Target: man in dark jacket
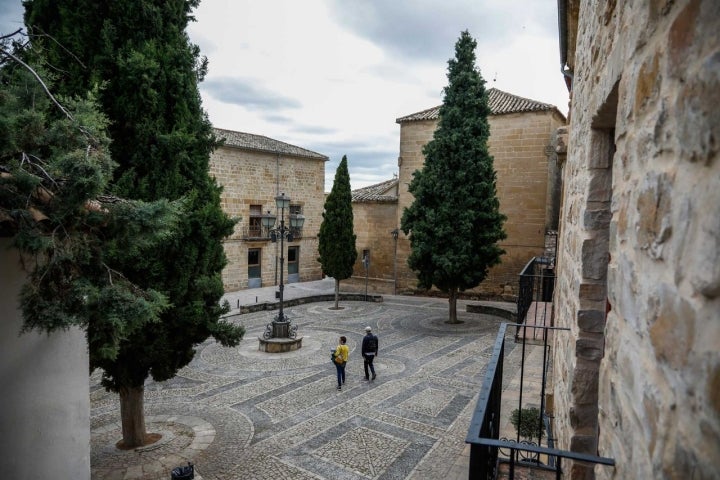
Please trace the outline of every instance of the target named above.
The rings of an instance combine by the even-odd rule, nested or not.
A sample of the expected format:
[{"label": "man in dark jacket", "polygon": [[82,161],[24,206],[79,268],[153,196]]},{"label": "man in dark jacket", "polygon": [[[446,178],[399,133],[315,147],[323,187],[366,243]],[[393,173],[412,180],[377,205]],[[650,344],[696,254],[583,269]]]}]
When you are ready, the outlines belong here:
[{"label": "man in dark jacket", "polygon": [[372,380],[376,379],[376,375],[373,362],[378,352],[378,339],[376,335],[372,334],[372,330],[370,326],[365,327],[366,334],[363,339],[361,352],[364,359],[364,366],[365,380],[370,380],[369,373],[372,373]]}]

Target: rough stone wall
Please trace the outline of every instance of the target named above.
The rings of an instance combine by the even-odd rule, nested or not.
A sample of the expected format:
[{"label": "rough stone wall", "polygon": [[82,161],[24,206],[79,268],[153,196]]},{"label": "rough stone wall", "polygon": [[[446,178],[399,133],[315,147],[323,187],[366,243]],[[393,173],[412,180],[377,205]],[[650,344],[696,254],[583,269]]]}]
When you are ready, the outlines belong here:
[{"label": "rough stone wall", "polygon": [[[489,117],[491,135],[489,141],[489,150],[494,159],[494,165],[497,172],[497,191],[501,210],[508,218],[505,227],[507,239],[500,244],[506,251],[501,264],[491,269],[485,281],[470,293],[494,297],[517,294],[518,275],[526,263],[534,256],[543,255],[546,231],[553,222],[548,216],[547,200],[548,188],[555,181],[548,178],[555,170],[549,167],[548,157],[555,158],[552,149],[548,149],[555,131],[564,121],[556,111],[498,115]],[[400,143],[398,226],[404,209],[412,203],[413,197],[407,190],[413,172],[421,168],[424,162],[422,148],[431,139],[437,123],[433,121],[405,122],[401,126]],[[408,291],[416,288],[416,277],[406,264],[410,249],[409,239],[401,231],[398,245],[398,290]]]},{"label": "rough stone wall", "polygon": [[718,157],[720,133],[720,3],[713,0],[691,0],[670,2],[582,2],[579,11],[568,157],[564,170],[564,196],[561,219],[555,306],[555,325],[569,327],[572,331],[557,335],[554,350],[555,431],[560,447],[615,458],[616,468],[572,465],[568,478],[651,478],[656,479],[715,478],[720,470],[720,236],[720,164]]},{"label": "rough stone wall", "polygon": [[[291,242],[284,241],[285,246],[300,246],[299,264],[300,282],[321,279],[321,270],[318,261],[318,244],[317,237],[322,219],[324,200],[324,161],[320,160],[258,152],[223,146],[211,155],[210,172],[223,187],[221,202],[224,211],[232,217],[240,218],[231,237],[224,242],[228,263],[223,272],[223,281],[226,291],[234,291],[248,287],[248,248],[261,248],[262,286],[276,285],[279,280],[279,242],[272,244],[269,240],[255,241],[243,240],[243,232],[249,225],[250,205],[263,205],[262,212],[270,210],[273,214],[280,215],[275,206],[275,196],[281,192],[290,197],[293,205],[301,205],[305,219],[302,238]],[[287,279],[287,252],[285,258],[284,278]]]},{"label": "rough stone wall", "polygon": [[356,235],[357,260],[354,266],[352,279],[342,282],[344,290],[347,283],[351,290],[364,290],[366,281],[366,270],[363,265],[362,260],[363,250],[370,250],[370,264],[367,274],[368,292],[392,294],[394,289],[395,243],[391,232],[396,228],[397,202],[353,202],[354,228]]}]

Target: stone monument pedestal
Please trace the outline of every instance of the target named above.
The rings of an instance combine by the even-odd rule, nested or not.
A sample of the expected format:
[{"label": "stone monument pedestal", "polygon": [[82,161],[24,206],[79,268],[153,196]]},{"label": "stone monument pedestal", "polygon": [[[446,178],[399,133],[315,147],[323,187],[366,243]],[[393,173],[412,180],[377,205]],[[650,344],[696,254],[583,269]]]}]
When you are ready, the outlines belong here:
[{"label": "stone monument pedestal", "polygon": [[291,338],[268,338],[258,337],[259,343],[258,351],[263,351],[269,353],[274,353],[287,352],[297,350],[302,347],[302,341],[303,337]]}]

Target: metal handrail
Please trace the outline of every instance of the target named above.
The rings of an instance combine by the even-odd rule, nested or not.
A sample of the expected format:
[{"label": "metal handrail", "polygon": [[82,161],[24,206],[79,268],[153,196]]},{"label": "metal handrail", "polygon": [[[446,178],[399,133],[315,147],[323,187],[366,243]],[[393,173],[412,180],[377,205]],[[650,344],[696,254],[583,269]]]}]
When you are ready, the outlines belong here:
[{"label": "metal handrail", "polygon": [[517,301],[517,324],[523,323],[533,301],[541,301],[546,302],[552,300],[552,293],[554,290],[554,281],[555,277],[553,268],[540,269],[539,266],[543,265],[552,266],[554,259],[547,257],[533,257],[525,266],[519,275],[519,287]]},{"label": "metal handrail", "polygon": [[[540,454],[548,455],[550,466],[537,463],[528,464],[556,472],[557,478],[562,474],[562,458],[606,465],[614,465],[614,459],[558,449],[514,441],[499,439],[499,432],[502,419],[501,402],[506,329],[509,324],[503,323],[500,327],[493,349],[493,353],[488,365],[468,431],[465,442],[471,445],[470,452],[469,477],[475,479],[495,479],[498,473],[497,468],[499,459],[510,463],[510,479],[514,478],[514,463],[523,463],[519,451],[532,453],[537,460]],[[564,331],[569,329],[564,327],[534,326],[545,331]],[[510,453],[509,458],[499,458],[500,448],[509,449]],[[543,402],[541,400],[541,419],[544,414]],[[543,367],[543,391],[545,380],[545,371]],[[522,381],[521,379],[520,394],[522,399]],[[523,366],[524,364],[524,340],[523,342]],[[543,348],[547,351],[547,342]]]},{"label": "metal handrail", "polygon": [[471,478],[489,479],[495,478],[498,453],[496,448],[494,451],[482,451],[483,447],[476,442],[481,438],[498,439],[501,421],[501,405],[502,373],[504,356],[505,334],[508,323],[503,323],[500,327],[493,349],[493,353],[488,364],[476,407],[471,420],[465,442],[471,444],[469,471]]}]

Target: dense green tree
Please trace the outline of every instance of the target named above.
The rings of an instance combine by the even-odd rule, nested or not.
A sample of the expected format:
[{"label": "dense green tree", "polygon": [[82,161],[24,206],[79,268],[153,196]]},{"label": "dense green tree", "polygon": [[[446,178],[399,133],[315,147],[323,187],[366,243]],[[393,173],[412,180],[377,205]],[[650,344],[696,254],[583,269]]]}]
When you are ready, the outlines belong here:
[{"label": "dense green tree", "polygon": [[50,333],[76,326],[86,330],[92,362],[112,360],[117,357],[122,342],[149,322],[156,322],[168,305],[166,296],[155,290],[142,288],[128,280],[121,270],[125,258],[141,258],[149,247],[169,240],[179,216],[180,203],[128,201],[108,195],[108,185],[114,166],[110,156],[105,117],[100,113],[90,93],[84,98],[56,98],[51,92],[50,76],[26,63],[22,51],[13,51],[7,43],[0,45],[0,236],[10,237],[13,245],[22,255],[28,281],[22,287],[20,302],[23,316],[23,331],[36,330]]},{"label": "dense green tree", "polygon": [[244,333],[244,329],[220,319],[229,307],[219,303],[223,290],[221,270],[227,264],[221,240],[232,232],[234,222],[223,213],[220,206],[220,188],[209,174],[209,155],[216,145],[211,126],[201,105],[198,83],[205,74],[206,62],[200,57],[198,48],[190,43],[186,30],[192,9],[198,5],[198,0],[122,0],[107,2],[88,0],[30,0],[25,2],[25,22],[32,36],[33,48],[39,49],[57,69],[58,84],[64,93],[71,94],[98,85],[102,111],[109,117],[112,159],[118,164],[113,183],[117,196],[138,200],[184,199],[187,213],[181,220],[178,235],[148,255],[122,266],[127,277],[144,288],[152,288],[167,295],[170,305],[158,322],[149,323],[123,343],[116,359],[94,363],[91,367],[103,368],[103,386],[120,394],[123,440],[127,447],[142,444],[146,437],[143,408],[144,382],[149,375],[157,381],[168,380],[193,359],[196,346],[212,336],[225,346],[236,346]]},{"label": "dense green tree", "polygon": [[340,281],[348,278],[352,275],[353,267],[357,257],[357,252],[355,243],[356,239],[353,229],[353,220],[352,201],[349,175],[346,156],[343,156],[335,175],[333,186],[330,193],[327,197],[324,205],[323,220],[320,227],[319,236],[319,259],[324,273],[335,279],[335,308],[338,308]]},{"label": "dense green tree", "polygon": [[491,156],[488,151],[489,125],[487,117],[490,113],[485,83],[475,65],[475,41],[466,30],[461,35],[455,47],[455,58],[448,61],[448,85],[444,90],[444,100],[440,109],[438,126],[431,141],[424,147],[425,162],[423,168],[415,172],[408,191],[414,196],[413,204],[402,213],[401,226],[404,233],[410,235],[411,249],[408,264],[418,275],[418,285],[422,288],[436,287],[449,295],[449,323],[457,323],[456,302],[459,292],[475,287],[486,278],[489,268],[499,263],[503,251],[497,243],[506,237],[503,228],[505,216],[500,213],[496,190],[496,174]]}]

